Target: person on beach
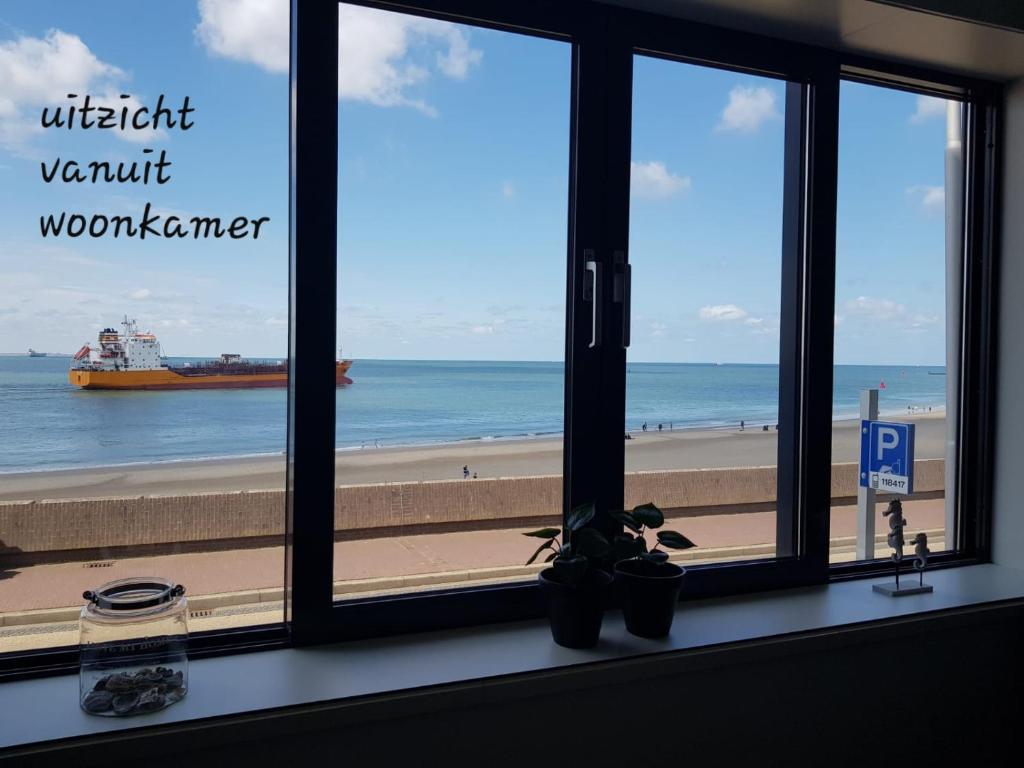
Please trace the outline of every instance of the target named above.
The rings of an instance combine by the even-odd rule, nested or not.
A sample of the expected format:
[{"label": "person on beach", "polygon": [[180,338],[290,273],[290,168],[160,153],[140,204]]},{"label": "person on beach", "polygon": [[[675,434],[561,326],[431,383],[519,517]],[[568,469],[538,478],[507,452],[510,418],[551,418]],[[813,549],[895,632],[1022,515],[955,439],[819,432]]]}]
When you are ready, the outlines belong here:
[{"label": "person on beach", "polygon": [[658,425],[658,431],[661,432],[663,427],[663,426],[660,422]]},{"label": "person on beach", "polygon": [[741,420],[740,425],[740,431],[744,431],[745,429],[745,421],[743,420]]},{"label": "person on beach", "polygon": [[468,479],[469,477],[470,472],[468,468],[468,465],[464,465],[463,470],[463,475],[464,479]]},{"label": "person on beach", "polygon": [[646,432],[647,430],[647,424],[645,421],[642,426],[642,431]]},{"label": "person on beach", "polygon": [[477,479],[477,473],[475,470],[472,475],[473,480],[474,479]]}]

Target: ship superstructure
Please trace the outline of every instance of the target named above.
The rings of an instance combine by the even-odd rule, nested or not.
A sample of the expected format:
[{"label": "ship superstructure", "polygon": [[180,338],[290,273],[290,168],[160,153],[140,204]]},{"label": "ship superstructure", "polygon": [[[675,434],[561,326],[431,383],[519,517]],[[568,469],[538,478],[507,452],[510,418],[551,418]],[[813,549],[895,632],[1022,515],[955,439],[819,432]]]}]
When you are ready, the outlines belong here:
[{"label": "ship superstructure", "polygon": [[[121,323],[123,331],[119,332],[109,327],[99,331],[97,345],[86,344],[74,355],[69,375],[69,383],[84,389],[112,389],[125,390],[282,387],[288,383],[288,364],[282,361],[249,361],[236,354],[222,354],[218,360],[172,366],[165,363],[159,341],[153,333],[139,331],[135,320],[126,316]],[[341,386],[353,383],[346,375],[352,360],[336,360],[336,384]]]}]

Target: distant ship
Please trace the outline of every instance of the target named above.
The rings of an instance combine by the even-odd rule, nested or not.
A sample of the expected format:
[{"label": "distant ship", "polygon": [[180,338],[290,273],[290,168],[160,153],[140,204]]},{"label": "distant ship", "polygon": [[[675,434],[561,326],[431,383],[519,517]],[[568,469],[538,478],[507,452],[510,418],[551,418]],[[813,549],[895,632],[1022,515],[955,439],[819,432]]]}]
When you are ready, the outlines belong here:
[{"label": "distant ship", "polygon": [[39,352],[29,347],[28,352],[28,356],[33,358],[38,357],[47,357],[48,353],[44,352]]},{"label": "distant ship", "polygon": [[[121,324],[124,330],[120,333],[112,328],[105,328],[99,332],[97,346],[86,344],[74,355],[69,374],[69,383],[83,389],[98,390],[154,390],[283,387],[288,383],[288,362],[249,361],[236,354],[222,354],[217,361],[170,366],[164,363],[160,345],[154,334],[139,332],[135,321],[125,317]],[[353,381],[346,375],[352,364],[352,360],[336,360],[336,382],[338,386],[350,385]]]}]

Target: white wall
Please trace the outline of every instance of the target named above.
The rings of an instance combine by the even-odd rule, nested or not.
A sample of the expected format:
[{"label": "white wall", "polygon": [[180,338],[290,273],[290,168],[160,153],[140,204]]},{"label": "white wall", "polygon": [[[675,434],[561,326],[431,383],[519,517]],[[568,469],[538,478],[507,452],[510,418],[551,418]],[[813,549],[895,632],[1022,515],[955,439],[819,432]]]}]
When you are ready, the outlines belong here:
[{"label": "white wall", "polygon": [[1024,466],[1024,332],[1024,214],[1024,79],[1007,87],[1004,129],[1001,258],[998,268],[999,306],[997,371],[993,540],[992,556],[995,563],[1024,569],[1024,484],[1021,473]]}]

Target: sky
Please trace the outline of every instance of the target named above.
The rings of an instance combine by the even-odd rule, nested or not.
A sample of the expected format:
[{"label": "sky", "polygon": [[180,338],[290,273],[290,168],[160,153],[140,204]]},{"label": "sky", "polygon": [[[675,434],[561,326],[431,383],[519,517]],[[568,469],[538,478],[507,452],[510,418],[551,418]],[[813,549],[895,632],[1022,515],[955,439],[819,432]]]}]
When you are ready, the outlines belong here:
[{"label": "sky", "polygon": [[[171,0],[162,3],[11,0],[0,6],[0,297],[0,352],[73,351],[127,313],[158,334],[166,355],[284,356],[287,336],[288,52],[287,0]],[[569,141],[570,47],[566,43],[341,5],[339,82],[339,336],[346,358],[559,360],[563,357]],[[638,56],[635,60],[629,244],[634,276],[632,361],[777,363],[785,84],[773,80]],[[944,359],[944,102],[911,94],[844,82],[841,93],[839,217],[837,246],[836,363],[938,364]],[[38,216],[61,211],[139,216],[146,202],[164,214],[270,217],[259,239],[185,241],[40,238]],[[189,132],[44,131],[38,126],[41,108],[67,104],[69,92],[150,106],[161,92],[173,104],[187,95],[196,109]],[[172,178],[167,185],[44,184],[39,162],[143,159],[142,149],[167,150]]]}]

